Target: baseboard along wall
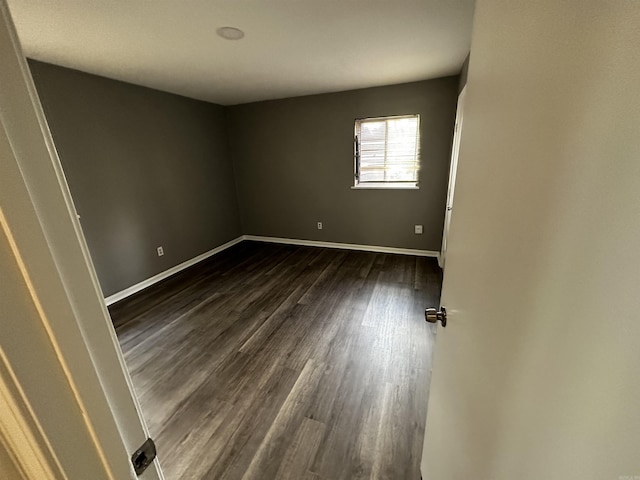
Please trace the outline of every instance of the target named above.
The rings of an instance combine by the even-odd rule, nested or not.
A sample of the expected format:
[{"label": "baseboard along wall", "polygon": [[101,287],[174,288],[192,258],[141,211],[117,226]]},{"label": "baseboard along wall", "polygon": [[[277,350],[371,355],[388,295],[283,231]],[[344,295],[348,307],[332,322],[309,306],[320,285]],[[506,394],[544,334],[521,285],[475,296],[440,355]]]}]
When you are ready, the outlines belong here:
[{"label": "baseboard along wall", "polygon": [[109,306],[173,275],[245,240],[271,243],[318,247],[365,251],[383,253],[439,258],[440,252],[436,251],[379,246],[310,240],[248,235],[242,235],[228,242],[162,272],[105,298],[105,304]]},{"label": "baseboard along wall", "polygon": [[179,264],[123,290],[105,298],[106,305],[109,306],[142,290],[163,280],[168,277],[173,275],[212,256],[223,251],[244,240],[243,235],[232,240],[195,257]]}]

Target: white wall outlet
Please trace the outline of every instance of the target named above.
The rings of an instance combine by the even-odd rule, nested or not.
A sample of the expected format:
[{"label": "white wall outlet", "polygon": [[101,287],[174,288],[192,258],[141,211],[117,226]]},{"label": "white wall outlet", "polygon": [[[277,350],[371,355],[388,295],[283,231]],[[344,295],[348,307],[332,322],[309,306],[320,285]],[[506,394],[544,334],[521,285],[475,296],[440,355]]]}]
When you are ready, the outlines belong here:
[{"label": "white wall outlet", "polygon": [[164,255],[164,251],[162,246],[158,246],[157,249],[157,254],[159,257]]},{"label": "white wall outlet", "polygon": [[323,223],[321,222],[317,222],[317,228],[318,230],[322,230],[323,228]]},{"label": "white wall outlet", "polygon": [[416,225],[415,224],[414,229],[415,234],[423,234],[423,225]]}]

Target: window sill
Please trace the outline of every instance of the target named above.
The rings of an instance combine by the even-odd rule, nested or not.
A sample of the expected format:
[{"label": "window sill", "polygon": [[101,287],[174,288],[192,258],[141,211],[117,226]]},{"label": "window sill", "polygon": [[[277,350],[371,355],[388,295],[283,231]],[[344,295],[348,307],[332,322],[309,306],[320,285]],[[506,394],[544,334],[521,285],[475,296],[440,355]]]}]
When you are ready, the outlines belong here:
[{"label": "window sill", "polygon": [[362,184],[351,186],[351,190],[362,190],[373,189],[377,190],[381,189],[402,190],[419,190],[419,186],[415,184],[397,183],[385,183],[383,184]]}]

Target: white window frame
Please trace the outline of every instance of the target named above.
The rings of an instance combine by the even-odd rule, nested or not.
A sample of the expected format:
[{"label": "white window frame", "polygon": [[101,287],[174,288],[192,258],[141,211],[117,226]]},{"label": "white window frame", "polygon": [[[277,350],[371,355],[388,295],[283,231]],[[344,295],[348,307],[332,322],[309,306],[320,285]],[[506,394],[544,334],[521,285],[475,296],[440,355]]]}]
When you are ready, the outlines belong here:
[{"label": "white window frame", "polygon": [[[404,115],[358,118],[354,121],[354,183],[351,189],[419,189],[420,153],[420,114],[408,114]],[[416,179],[409,181],[374,181],[363,182],[359,180],[360,162],[360,126],[366,122],[378,122],[404,118],[417,118],[416,145],[415,157],[417,165],[416,172]]]}]

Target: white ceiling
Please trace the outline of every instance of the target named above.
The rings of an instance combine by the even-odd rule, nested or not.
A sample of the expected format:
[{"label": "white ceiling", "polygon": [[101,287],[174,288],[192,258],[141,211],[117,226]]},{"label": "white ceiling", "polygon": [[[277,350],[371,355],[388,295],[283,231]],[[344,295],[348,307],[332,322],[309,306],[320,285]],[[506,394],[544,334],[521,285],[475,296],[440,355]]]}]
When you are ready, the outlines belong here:
[{"label": "white ceiling", "polygon": [[[28,57],[108,77],[225,105],[421,80],[458,73],[470,46],[474,0],[98,0],[9,0],[9,4],[25,53]],[[214,33],[220,26],[235,26],[245,31],[245,38],[238,41],[223,40]]]}]

